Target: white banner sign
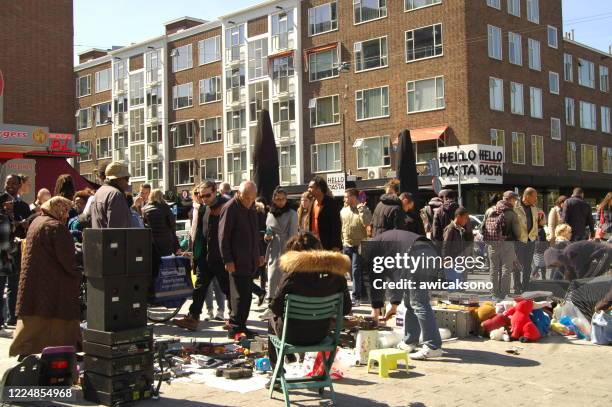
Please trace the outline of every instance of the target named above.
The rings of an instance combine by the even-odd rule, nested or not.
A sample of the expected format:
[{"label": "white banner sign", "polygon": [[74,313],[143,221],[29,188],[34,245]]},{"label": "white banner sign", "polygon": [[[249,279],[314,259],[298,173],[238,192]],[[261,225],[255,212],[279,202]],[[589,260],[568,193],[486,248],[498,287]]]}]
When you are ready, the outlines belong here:
[{"label": "white banner sign", "polygon": [[346,181],[345,173],[331,173],[327,175],[327,183],[330,190],[334,196],[344,196]]},{"label": "white banner sign", "polygon": [[503,147],[497,146],[478,144],[472,144],[466,145],[447,147],[438,148],[439,176],[442,185],[457,185],[459,180],[459,176],[461,176],[461,184],[503,184],[503,172],[504,152]]}]

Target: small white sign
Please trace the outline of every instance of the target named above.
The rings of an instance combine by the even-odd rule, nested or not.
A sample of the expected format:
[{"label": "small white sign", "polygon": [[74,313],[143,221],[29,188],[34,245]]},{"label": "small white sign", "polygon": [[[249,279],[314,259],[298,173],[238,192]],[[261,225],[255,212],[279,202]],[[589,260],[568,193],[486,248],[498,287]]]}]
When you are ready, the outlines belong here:
[{"label": "small white sign", "polygon": [[439,180],[443,186],[450,185],[457,185],[459,176],[461,176],[461,184],[503,184],[503,173],[504,151],[503,147],[497,146],[478,144],[472,144],[466,145],[447,147],[442,147],[438,149]]},{"label": "small white sign", "polygon": [[330,190],[334,196],[340,196],[340,197],[344,196],[346,181],[346,177],[345,173],[331,173],[327,175],[327,183]]}]

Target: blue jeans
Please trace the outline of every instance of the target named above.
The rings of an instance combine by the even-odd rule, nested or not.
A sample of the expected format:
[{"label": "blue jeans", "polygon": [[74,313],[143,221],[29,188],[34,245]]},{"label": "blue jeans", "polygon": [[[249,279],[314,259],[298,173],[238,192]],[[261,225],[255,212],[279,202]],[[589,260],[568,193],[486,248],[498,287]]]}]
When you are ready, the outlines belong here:
[{"label": "blue jeans", "polygon": [[217,278],[215,277],[212,281],[207,290],[205,301],[207,310],[212,313],[213,309],[213,291],[214,293],[214,299],[217,305],[217,310],[223,313],[225,309],[225,296],[221,289]]},{"label": "blue jeans", "polygon": [[359,247],[357,246],[349,247],[351,246],[344,246],[343,249],[343,253],[348,256],[351,260],[351,277],[353,284],[353,291],[352,296],[354,300],[360,300],[362,297],[362,287],[363,283],[362,276],[362,261],[361,257],[359,253]]},{"label": "blue jeans", "polygon": [[431,349],[438,349],[442,347],[442,342],[434,314],[433,310],[430,304],[430,298],[426,289],[416,289],[414,290],[408,290],[404,295],[404,303],[406,307],[406,313],[404,319],[404,342],[407,344],[418,345],[421,332],[423,332],[423,344],[428,346]]}]

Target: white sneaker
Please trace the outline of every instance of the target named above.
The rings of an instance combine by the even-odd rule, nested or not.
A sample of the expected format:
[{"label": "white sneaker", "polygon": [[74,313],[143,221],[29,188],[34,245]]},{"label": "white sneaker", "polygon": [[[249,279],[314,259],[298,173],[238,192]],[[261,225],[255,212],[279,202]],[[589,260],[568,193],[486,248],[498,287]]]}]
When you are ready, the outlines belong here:
[{"label": "white sneaker", "polygon": [[3,328],[0,328],[0,338],[4,338],[11,339],[13,338],[13,333]]},{"label": "white sneaker", "polygon": [[217,312],[213,319],[216,321],[224,321],[224,312],[219,310],[217,310]]},{"label": "white sneaker", "polygon": [[209,321],[213,319],[214,317],[214,311],[211,309],[207,311],[207,317],[204,318],[204,321]]},{"label": "white sneaker", "polygon": [[443,352],[442,349],[432,349],[427,346],[428,345],[423,345],[422,349],[414,353],[409,355],[411,360],[425,360],[433,358],[442,356]]},{"label": "white sneaker", "polygon": [[259,319],[262,320],[266,320],[270,319],[273,315],[273,313],[268,307],[260,316],[259,314]]},{"label": "white sneaker", "polygon": [[397,349],[404,350],[409,353],[414,352],[417,348],[417,346],[413,344],[409,344],[405,343],[403,340],[399,342],[396,347]]}]

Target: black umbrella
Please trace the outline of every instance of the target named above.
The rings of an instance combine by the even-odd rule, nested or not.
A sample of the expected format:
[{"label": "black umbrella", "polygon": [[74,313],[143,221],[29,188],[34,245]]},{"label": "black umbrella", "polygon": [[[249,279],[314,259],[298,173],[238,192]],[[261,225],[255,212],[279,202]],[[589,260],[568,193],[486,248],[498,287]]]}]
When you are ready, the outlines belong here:
[{"label": "black umbrella", "polygon": [[279,173],[279,159],[272,126],[268,110],[262,110],[258,121],[257,132],[254,144],[253,162],[254,176],[253,181],[257,184],[259,196],[265,199],[267,203],[271,203],[272,194],[275,188],[280,184]]},{"label": "black umbrella", "polygon": [[401,192],[410,192],[416,200],[418,191],[418,176],[416,166],[416,161],[411,138],[409,130],[403,130],[399,136],[397,151],[397,176],[400,181],[400,188]]}]

